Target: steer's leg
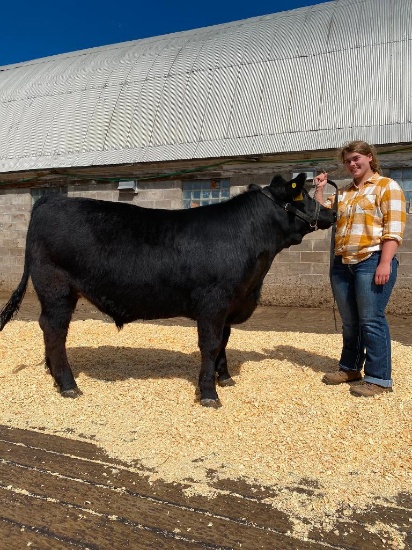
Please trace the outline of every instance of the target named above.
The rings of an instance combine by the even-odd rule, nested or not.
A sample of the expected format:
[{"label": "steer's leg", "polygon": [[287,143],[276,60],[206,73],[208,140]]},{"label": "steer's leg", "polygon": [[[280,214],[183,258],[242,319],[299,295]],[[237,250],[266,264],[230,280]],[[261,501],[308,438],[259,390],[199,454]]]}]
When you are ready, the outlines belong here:
[{"label": "steer's leg", "polygon": [[80,393],[73,376],[67,357],[65,345],[70,321],[77,300],[72,296],[62,296],[45,299],[41,297],[42,308],[39,323],[42,330],[44,338],[46,363],[55,382],[63,397],[77,397]]},{"label": "steer's leg", "polygon": [[233,386],[235,383],[231,377],[228,371],[227,361],[226,354],[226,348],[231,332],[231,326],[226,324],[223,330],[223,334],[220,351],[215,362],[215,369],[217,376],[219,386]]},{"label": "steer's leg", "polygon": [[203,406],[214,407],[216,408],[221,406],[216,390],[215,371],[215,366],[222,344],[222,339],[224,327],[224,322],[209,319],[199,319],[197,323],[198,330],[199,346],[201,354],[201,367],[199,377],[200,401]]}]

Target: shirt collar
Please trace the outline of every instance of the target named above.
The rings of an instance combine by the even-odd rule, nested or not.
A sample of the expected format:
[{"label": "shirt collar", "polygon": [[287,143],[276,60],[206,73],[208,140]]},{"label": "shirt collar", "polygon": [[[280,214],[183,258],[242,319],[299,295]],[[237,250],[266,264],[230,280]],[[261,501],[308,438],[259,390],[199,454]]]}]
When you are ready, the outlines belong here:
[{"label": "shirt collar", "polygon": [[[375,172],[369,179],[364,182],[364,186],[371,183],[374,184],[378,182],[381,177],[378,172]],[[351,187],[357,189],[357,187],[354,180],[353,179]]]}]

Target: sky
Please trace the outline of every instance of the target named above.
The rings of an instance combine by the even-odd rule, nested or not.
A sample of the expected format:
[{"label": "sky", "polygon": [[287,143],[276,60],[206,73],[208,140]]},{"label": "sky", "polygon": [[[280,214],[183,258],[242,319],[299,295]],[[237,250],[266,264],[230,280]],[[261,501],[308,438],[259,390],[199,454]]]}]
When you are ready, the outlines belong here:
[{"label": "sky", "polygon": [[1,9],[0,56],[0,66],[78,50],[204,27],[297,8],[322,3],[314,0],[208,0],[200,2],[182,0],[3,0]]}]

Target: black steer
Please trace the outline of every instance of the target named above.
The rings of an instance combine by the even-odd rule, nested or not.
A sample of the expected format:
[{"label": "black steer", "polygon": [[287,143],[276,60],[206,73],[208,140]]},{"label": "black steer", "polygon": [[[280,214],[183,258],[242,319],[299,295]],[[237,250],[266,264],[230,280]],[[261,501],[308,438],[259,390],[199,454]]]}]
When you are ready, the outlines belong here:
[{"label": "black steer", "polygon": [[69,324],[79,296],[83,296],[103,312],[112,317],[118,327],[138,319],[170,318],[182,315],[197,321],[199,347],[201,352],[201,367],[199,377],[200,401],[205,406],[219,406],[215,379],[221,386],[234,384],[228,371],[225,351],[232,325],[246,321],[256,308],[262,284],[276,254],[285,248],[301,242],[304,235],[318,228],[327,230],[335,220],[335,212],[322,206],[304,191],[305,174],[300,174],[289,183],[276,176],[268,187],[251,186],[248,191],[222,203],[189,210],[146,209],[134,205],[52,195],[40,199],[34,204],[27,236],[24,272],[20,283],[0,314],[0,331],[20,307],[30,275],[41,305],[40,326],[44,335],[46,363],[62,396],[74,397],[80,393],[68,362],[65,345]]}]

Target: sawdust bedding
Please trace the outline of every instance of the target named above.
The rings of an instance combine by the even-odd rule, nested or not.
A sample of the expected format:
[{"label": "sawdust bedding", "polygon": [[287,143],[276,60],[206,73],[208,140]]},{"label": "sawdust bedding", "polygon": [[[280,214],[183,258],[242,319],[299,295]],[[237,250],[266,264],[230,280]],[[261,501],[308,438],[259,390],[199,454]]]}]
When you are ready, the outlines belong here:
[{"label": "sawdust bedding", "polygon": [[[410,423],[412,408],[410,376],[412,348],[393,341],[395,392],[370,399],[351,397],[348,385],[332,387],[320,383],[323,372],[336,365],[341,345],[341,334],[314,334],[291,332],[233,330],[228,347],[229,369],[237,385],[218,389],[222,405],[218,410],[201,407],[194,394],[200,362],[195,326],[166,326],[160,323],[132,323],[119,332],[114,325],[98,320],[79,320],[72,322],[67,343],[69,359],[83,396],[75,400],[64,399],[54,390],[50,376],[40,367],[43,357],[42,334],[37,322],[16,320],[7,325],[1,336],[0,363],[1,398],[0,403],[0,422],[14,427],[36,429],[73,438],[92,440],[112,456],[152,472],[152,478],[173,482],[184,482],[190,492],[214,496],[216,490],[211,487],[209,475],[214,470],[215,479],[239,479],[265,487],[291,487],[310,482],[320,490],[310,497],[304,492],[280,491],[270,503],[296,521],[296,531],[306,523],[327,527],[337,510],[344,513],[363,509],[373,502],[394,502],[400,492],[412,492],[411,443]],[[393,547],[402,548],[402,537],[393,538]]]}]

